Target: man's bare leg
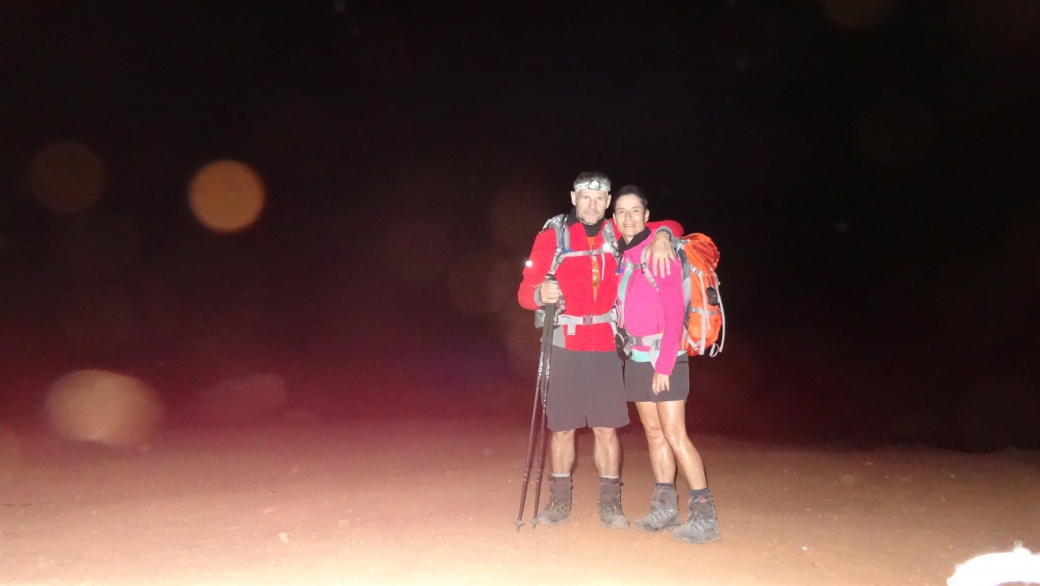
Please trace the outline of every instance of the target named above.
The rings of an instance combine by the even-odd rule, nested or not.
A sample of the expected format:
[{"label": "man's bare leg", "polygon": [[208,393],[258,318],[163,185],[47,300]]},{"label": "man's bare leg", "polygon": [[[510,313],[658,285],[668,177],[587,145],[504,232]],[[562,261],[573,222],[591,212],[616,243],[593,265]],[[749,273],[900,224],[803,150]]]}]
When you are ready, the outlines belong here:
[{"label": "man's bare leg", "polygon": [[575,430],[566,430],[568,431],[553,432],[551,441],[552,471],[553,475],[559,475],[570,474],[573,468],[575,460]]},{"label": "man's bare leg", "polygon": [[707,487],[706,475],[701,457],[693,445],[687,434],[685,418],[685,401],[668,401],[657,403],[657,411],[663,433],[670,447],[679,469],[686,478],[691,490],[703,489]]},{"label": "man's bare leg", "polygon": [[676,462],[671,448],[663,433],[656,404],[648,402],[637,402],[636,406],[647,438],[652,469],[657,483],[674,483],[676,472]]},{"label": "man's bare leg", "polygon": [[[594,462],[600,476],[615,477],[619,476],[620,462],[620,446],[615,428],[593,427],[595,441],[594,448]],[[572,463],[573,461],[573,442],[572,444]]]}]

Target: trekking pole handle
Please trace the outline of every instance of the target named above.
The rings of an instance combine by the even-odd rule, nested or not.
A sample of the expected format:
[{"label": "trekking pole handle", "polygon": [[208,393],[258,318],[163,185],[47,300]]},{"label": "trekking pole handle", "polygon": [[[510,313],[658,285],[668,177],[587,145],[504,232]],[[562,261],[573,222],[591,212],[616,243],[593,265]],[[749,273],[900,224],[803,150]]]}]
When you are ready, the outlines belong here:
[{"label": "trekking pole handle", "polygon": [[[552,304],[545,304],[546,315],[551,317],[550,321],[554,321],[554,315],[558,310],[562,310],[563,306],[563,301],[562,292],[558,301]],[[553,273],[548,273],[545,278],[545,281],[555,286],[559,287],[559,283]]]}]

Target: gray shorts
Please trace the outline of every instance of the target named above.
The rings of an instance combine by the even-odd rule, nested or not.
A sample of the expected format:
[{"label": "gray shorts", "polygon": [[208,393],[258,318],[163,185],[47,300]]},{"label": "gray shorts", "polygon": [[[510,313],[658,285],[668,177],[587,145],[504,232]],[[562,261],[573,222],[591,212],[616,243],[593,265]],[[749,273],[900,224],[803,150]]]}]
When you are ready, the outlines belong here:
[{"label": "gray shorts", "polygon": [[554,346],[552,350],[547,405],[548,428],[553,431],[564,431],[586,427],[621,428],[629,423],[628,411],[624,395],[622,363],[616,352],[592,352],[574,351]]},{"label": "gray shorts", "polygon": [[652,378],[654,374],[654,366],[648,362],[637,362],[627,359],[624,364],[624,383],[626,400],[634,402],[650,402],[657,403],[671,401],[684,401],[688,398],[690,386],[689,373],[689,356],[684,354],[678,357],[669,380],[669,391],[656,395],[652,393]]}]

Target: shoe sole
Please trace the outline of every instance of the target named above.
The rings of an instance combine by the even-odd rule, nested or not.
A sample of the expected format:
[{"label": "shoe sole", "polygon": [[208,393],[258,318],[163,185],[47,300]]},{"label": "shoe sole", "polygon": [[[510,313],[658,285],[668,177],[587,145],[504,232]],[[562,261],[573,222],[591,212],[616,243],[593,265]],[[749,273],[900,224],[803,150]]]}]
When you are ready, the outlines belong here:
[{"label": "shoe sole", "polygon": [[673,533],[673,537],[675,540],[696,545],[702,544],[710,542],[717,542],[721,541],[720,533],[716,531],[716,532],[700,540],[689,539],[678,536]]},{"label": "shoe sole", "polygon": [[567,523],[571,517],[568,517],[561,520],[555,522],[546,520],[540,520],[536,521],[532,520],[532,524],[536,526],[539,525],[546,525],[552,527],[558,526]]},{"label": "shoe sole", "polygon": [[601,526],[611,530],[620,529],[625,529],[629,528],[629,524],[627,522],[623,523],[614,523],[610,524],[604,523],[601,519],[600,524]]},{"label": "shoe sole", "polygon": [[677,528],[683,524],[677,520],[676,522],[670,523],[664,526],[657,528],[650,526],[645,526],[636,522],[632,523],[634,527],[644,532],[651,533],[655,533],[667,530]]}]

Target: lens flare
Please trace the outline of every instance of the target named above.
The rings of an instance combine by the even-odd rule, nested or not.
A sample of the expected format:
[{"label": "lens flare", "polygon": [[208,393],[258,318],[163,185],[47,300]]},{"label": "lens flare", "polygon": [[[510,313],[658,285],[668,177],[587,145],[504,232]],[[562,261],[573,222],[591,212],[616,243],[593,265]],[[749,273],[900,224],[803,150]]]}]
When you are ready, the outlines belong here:
[{"label": "lens flare", "polygon": [[48,392],[46,405],[50,423],[61,437],[73,440],[95,442],[112,446],[135,446],[147,442],[163,418],[164,410],[158,394],[144,383],[132,377],[102,370],[81,370],[62,376],[53,383]]},{"label": "lens flare", "polygon": [[106,183],[106,171],[103,162],[89,147],[74,141],[64,141],[51,144],[40,150],[34,157],[31,168],[31,179],[34,196],[42,203],[54,211],[61,213],[69,213],[81,211],[95,205],[100,199]]},{"label": "lens flare", "polygon": [[979,555],[957,566],[956,571],[946,582],[948,586],[998,586],[1002,584],[1029,584],[1040,583],[1040,554],[1033,554],[1022,546],[1022,542],[1016,540],[1013,551]]},{"label": "lens flare", "polygon": [[242,230],[253,224],[259,216],[264,206],[265,196],[264,186],[259,176],[248,166],[237,161],[221,160],[207,165],[197,174],[192,182],[189,193],[190,208],[198,221],[211,230],[221,233],[228,233]]}]

